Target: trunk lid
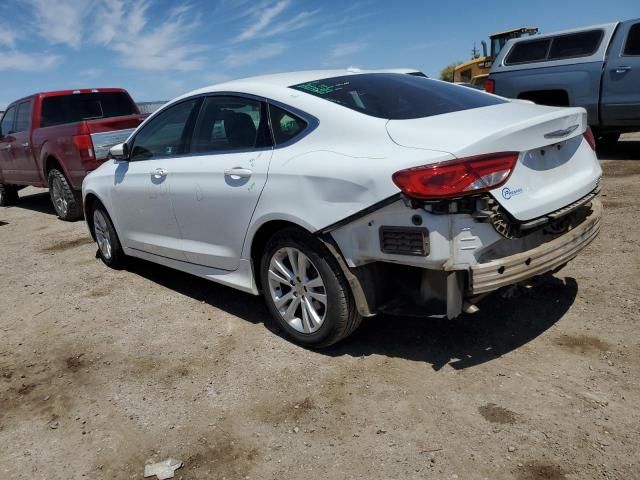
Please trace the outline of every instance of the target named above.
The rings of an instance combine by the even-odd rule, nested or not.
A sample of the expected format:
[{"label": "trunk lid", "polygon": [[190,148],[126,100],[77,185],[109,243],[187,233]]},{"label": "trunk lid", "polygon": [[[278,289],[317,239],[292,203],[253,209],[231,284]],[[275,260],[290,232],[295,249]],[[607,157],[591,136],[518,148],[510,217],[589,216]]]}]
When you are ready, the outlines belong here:
[{"label": "trunk lid", "polygon": [[581,198],[596,188],[602,172],[595,154],[582,135],[588,126],[585,109],[545,107],[518,101],[424,118],[408,120],[390,120],[387,124],[388,134],[395,143],[411,148],[447,151],[458,158],[497,152],[520,152],[518,161],[506,184],[490,192],[497,201],[518,220],[530,220],[559,209]]}]

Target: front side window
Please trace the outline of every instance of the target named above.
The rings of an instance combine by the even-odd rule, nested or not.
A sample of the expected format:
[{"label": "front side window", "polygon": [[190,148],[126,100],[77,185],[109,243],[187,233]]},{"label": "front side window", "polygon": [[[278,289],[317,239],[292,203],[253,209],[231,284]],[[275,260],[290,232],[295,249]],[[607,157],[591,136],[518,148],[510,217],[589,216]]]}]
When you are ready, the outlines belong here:
[{"label": "front side window", "polygon": [[224,96],[213,96],[205,99],[201,112],[197,121],[191,146],[191,151],[196,153],[244,150],[269,146],[270,142],[266,134],[266,126],[264,119],[262,102],[242,97]]},{"label": "front side window", "polygon": [[188,126],[195,113],[195,107],[200,103],[196,98],[170,107],[160,113],[146,124],[135,137],[131,151],[131,161],[146,160],[178,155],[186,153],[188,145]]},{"label": "front side window", "polygon": [[15,128],[16,132],[23,132],[29,130],[31,121],[32,101],[24,102],[19,105],[17,111],[16,124]]},{"label": "front side window", "polygon": [[572,34],[559,36],[554,38],[552,44],[549,54],[548,60],[555,60],[567,58],[588,56],[592,55],[598,50],[604,34],[603,30],[594,30],[592,31],[583,32]]},{"label": "front side window", "polygon": [[624,56],[640,56],[640,22],[632,26],[629,31],[624,50]]},{"label": "front side window", "polygon": [[269,107],[273,134],[276,146],[290,141],[303,131],[307,125],[305,121],[290,113],[276,106],[270,104]]},{"label": "front side window", "polygon": [[11,107],[6,111],[2,120],[0,124],[0,135],[5,136],[14,133],[13,128],[16,107]]},{"label": "front side window", "polygon": [[546,59],[548,49],[551,43],[551,39],[542,39],[540,40],[531,40],[517,43],[509,53],[505,63],[508,64],[515,64],[536,62],[543,61]]},{"label": "front side window", "polygon": [[312,81],[290,87],[365,114],[376,117],[396,120],[422,118],[459,111],[506,103],[506,101],[473,89],[465,89],[449,83],[402,74],[373,73],[351,75]]}]

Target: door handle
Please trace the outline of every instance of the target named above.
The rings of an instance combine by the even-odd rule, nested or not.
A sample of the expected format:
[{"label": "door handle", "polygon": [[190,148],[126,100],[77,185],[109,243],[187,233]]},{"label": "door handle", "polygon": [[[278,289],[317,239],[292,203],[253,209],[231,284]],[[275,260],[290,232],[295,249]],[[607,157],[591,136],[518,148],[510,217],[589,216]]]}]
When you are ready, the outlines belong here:
[{"label": "door handle", "polygon": [[29,142],[24,142],[23,144],[22,142],[22,146],[24,149],[28,149],[29,147]]},{"label": "door handle", "polygon": [[155,177],[166,177],[168,173],[169,172],[165,169],[161,168],[156,168],[155,170],[151,172],[151,175]]},{"label": "door handle", "polygon": [[622,74],[632,70],[632,68],[628,66],[620,66],[613,69],[611,70],[618,74]]},{"label": "door handle", "polygon": [[224,171],[224,175],[230,177],[249,178],[252,174],[252,170],[239,167],[234,167],[236,168],[229,169]]}]

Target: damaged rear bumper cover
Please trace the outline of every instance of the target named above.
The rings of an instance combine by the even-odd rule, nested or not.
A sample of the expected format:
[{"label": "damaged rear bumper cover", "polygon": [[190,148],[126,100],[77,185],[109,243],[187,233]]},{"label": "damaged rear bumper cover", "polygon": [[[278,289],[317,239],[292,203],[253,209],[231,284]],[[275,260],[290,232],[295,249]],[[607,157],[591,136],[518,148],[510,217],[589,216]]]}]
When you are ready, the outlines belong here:
[{"label": "damaged rear bumper cover", "polygon": [[493,291],[503,287],[518,283],[534,276],[548,272],[562,266],[574,258],[597,237],[599,232],[602,212],[602,205],[599,199],[593,199],[592,204],[592,211],[582,224],[556,239],[524,252],[488,262],[471,266],[469,272],[469,295],[477,295]]}]

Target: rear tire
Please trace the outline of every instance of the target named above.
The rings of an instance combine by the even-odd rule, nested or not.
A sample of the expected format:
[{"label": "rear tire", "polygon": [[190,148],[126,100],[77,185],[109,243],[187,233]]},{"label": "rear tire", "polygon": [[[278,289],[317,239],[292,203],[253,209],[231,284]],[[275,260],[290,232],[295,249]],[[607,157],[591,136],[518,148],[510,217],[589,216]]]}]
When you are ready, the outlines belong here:
[{"label": "rear tire", "polygon": [[91,216],[92,233],[98,247],[98,255],[103,262],[109,267],[115,269],[121,269],[126,262],[127,257],[124,252],[110,217],[103,206],[99,203],[89,212],[87,212],[87,217]]},{"label": "rear tire", "polygon": [[310,234],[297,229],[289,228],[279,232],[270,239],[263,254],[260,269],[261,280],[265,299],[273,319],[288,338],[301,345],[316,348],[328,347],[344,339],[356,330],[362,319],[358,312],[348,283],[335,259],[322,243]]},{"label": "rear tire", "polygon": [[63,173],[56,169],[52,169],[49,173],[48,180],[49,191],[54,208],[59,218],[65,221],[73,221],[82,218],[82,204],[80,192],[73,190]]},{"label": "rear tire", "polygon": [[0,206],[4,207],[13,205],[17,203],[19,198],[18,191],[17,187],[8,185],[0,184]]}]

